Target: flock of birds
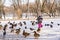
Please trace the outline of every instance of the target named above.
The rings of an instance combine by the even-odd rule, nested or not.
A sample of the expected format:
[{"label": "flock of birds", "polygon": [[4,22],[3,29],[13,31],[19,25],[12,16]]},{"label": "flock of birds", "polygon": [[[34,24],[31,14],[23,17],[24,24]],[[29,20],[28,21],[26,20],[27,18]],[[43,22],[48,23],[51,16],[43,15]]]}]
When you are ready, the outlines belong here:
[{"label": "flock of birds", "polygon": [[[14,29],[14,27],[17,27],[18,24],[20,27],[22,27],[23,25],[26,25],[27,23],[26,21],[20,22],[18,23],[13,22],[12,24],[9,20],[8,24],[5,24],[3,28],[3,25],[2,26],[0,21],[0,31],[1,29],[6,30],[8,26],[11,25],[11,27],[9,27],[12,30],[10,31],[11,33],[15,31],[16,34],[19,35],[20,32],[21,32],[21,28],[18,28],[18,29]],[[32,33],[34,33],[34,37],[37,38],[41,35],[37,33],[38,31],[41,31],[38,28],[36,32],[34,28],[29,28],[30,31],[33,31]],[[23,30],[22,34],[25,38],[30,35],[30,33],[26,32],[26,30]],[[37,22],[34,21],[30,21],[31,25],[34,26],[34,25],[39,24]],[[25,29],[28,29],[27,26],[25,26]],[[10,24],[8,25],[8,24]],[[33,30],[34,30],[34,31]]]},{"label": "flock of birds", "polygon": [[[9,27],[11,29],[11,32],[14,32],[15,31],[16,34],[19,35],[20,32],[21,32],[21,28],[18,28],[18,29],[14,29],[14,27],[17,27],[17,23],[14,22],[12,23],[10,21],[8,22],[9,23],[4,25],[4,27],[0,24],[0,31],[1,29],[6,30],[8,26],[8,24],[11,25],[11,27]],[[30,31],[33,31],[34,34],[33,34],[35,38],[37,38],[40,37],[40,34],[38,32],[40,32],[40,29],[39,28],[35,31],[35,29],[32,28],[29,28]],[[25,30],[23,30],[22,34],[25,38],[31,34],[27,32]],[[27,23],[26,21],[20,22],[18,23],[20,27],[22,27],[23,26],[23,24],[26,25]],[[31,25],[33,26],[37,24],[39,24],[37,22],[34,21],[30,21]],[[52,29],[53,25],[50,25],[50,24],[45,24],[45,26],[50,26]],[[27,26],[25,26],[25,29],[27,29]],[[54,22],[51,22],[51,24],[53,24]],[[60,24],[57,24],[59,26]],[[22,24],[22,23],[24,23]],[[1,23],[1,22],[0,22]],[[34,30],[34,31],[33,30]]]},{"label": "flock of birds", "polygon": [[[50,26],[50,28],[54,28],[53,27],[54,22],[51,21],[49,25],[48,23],[46,24],[44,25],[46,26]],[[60,23],[57,23],[58,26],[60,26]]]}]

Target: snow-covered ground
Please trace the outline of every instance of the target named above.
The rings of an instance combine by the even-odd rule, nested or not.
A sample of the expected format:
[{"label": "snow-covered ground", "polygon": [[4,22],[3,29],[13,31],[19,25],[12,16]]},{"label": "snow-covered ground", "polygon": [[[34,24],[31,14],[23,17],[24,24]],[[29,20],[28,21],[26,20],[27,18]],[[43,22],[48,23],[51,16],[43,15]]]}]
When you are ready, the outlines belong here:
[{"label": "snow-covered ground", "polygon": [[[33,26],[32,26],[30,22],[31,20],[17,20],[11,21],[9,22],[14,22],[15,21],[17,23],[22,22],[23,24],[23,21],[26,21],[27,25],[24,25],[21,27],[21,31],[19,35],[17,35],[14,33],[10,33],[10,31],[7,27],[7,33],[4,40],[60,40],[60,26],[56,25],[59,24],[60,24],[60,19],[47,19],[45,20],[44,18],[42,25],[43,23],[43,26],[41,30],[41,32],[39,32],[40,36],[38,39],[34,39],[33,32],[34,31],[29,30],[29,28],[35,28],[33,29],[37,30],[37,24]],[[29,33],[31,34],[27,37],[25,39],[23,35],[22,36],[22,31],[24,30]],[[51,24],[51,21],[55,23],[53,23],[53,28],[50,28],[50,26],[45,26],[45,24]],[[0,40],[4,39],[3,38],[2,33],[3,35],[3,30],[0,30]],[[3,23],[1,23],[4,27],[5,23],[6,25],[8,21],[0,21]],[[28,29],[24,29],[26,28],[24,27],[27,26]],[[32,20],[32,21],[36,21],[37,20]]]}]

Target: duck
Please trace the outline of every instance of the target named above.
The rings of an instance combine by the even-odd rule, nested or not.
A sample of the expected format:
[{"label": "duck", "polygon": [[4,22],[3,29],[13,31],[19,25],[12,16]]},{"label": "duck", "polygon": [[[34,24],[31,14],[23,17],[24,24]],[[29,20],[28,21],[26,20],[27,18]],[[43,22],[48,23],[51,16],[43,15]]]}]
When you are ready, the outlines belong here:
[{"label": "duck", "polygon": [[13,22],[13,26],[15,26],[16,28],[17,24],[18,23]]},{"label": "duck", "polygon": [[32,23],[33,27],[35,25],[33,21]]},{"label": "duck", "polygon": [[53,25],[50,25],[51,28],[53,28]]},{"label": "duck", "polygon": [[10,23],[8,24],[12,25],[14,24]]},{"label": "duck", "polygon": [[4,29],[5,31],[8,25],[6,24],[5,23],[3,31]]},{"label": "duck", "polygon": [[14,28],[11,28],[11,33],[14,32]]},{"label": "duck", "polygon": [[37,38],[41,35],[39,34],[38,34],[35,30],[34,33],[34,37]]},{"label": "duck", "polygon": [[37,32],[40,32],[40,28],[39,29],[38,27]]},{"label": "duck", "polygon": [[9,25],[5,24],[4,27],[7,27]]},{"label": "duck", "polygon": [[19,25],[22,26],[22,23],[20,21]]},{"label": "duck", "polygon": [[34,25],[35,25],[35,21],[31,21],[31,24]]},{"label": "duck", "polygon": [[25,20],[24,22],[23,22],[25,26],[26,24]]},{"label": "duck", "polygon": [[51,24],[55,23],[51,21]]},{"label": "duck", "polygon": [[21,28],[17,29],[16,28],[16,33],[17,35],[21,32],[20,31]]},{"label": "duck", "polygon": [[27,29],[26,25],[25,28],[26,29]]},{"label": "duck", "polygon": [[32,31],[35,29],[31,28],[29,29]]},{"label": "duck", "polygon": [[14,32],[14,28],[13,24],[10,25],[13,25],[9,28],[11,28],[11,32]]},{"label": "duck", "polygon": [[59,26],[60,24],[56,24]]},{"label": "duck", "polygon": [[24,31],[26,30],[23,30],[23,35],[25,38],[31,34]]},{"label": "duck", "polygon": [[38,22],[34,22],[37,24],[38,24]]},{"label": "duck", "polygon": [[45,26],[49,26],[51,24],[45,24]]},{"label": "duck", "polygon": [[17,25],[18,24],[14,24],[12,25],[16,27]]}]

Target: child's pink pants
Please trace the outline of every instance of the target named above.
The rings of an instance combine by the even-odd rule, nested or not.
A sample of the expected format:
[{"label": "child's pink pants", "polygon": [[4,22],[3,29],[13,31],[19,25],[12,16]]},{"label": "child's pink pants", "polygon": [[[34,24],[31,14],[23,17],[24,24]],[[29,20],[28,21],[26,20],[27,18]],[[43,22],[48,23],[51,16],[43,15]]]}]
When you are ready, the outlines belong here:
[{"label": "child's pink pants", "polygon": [[38,28],[42,28],[43,27],[42,23],[38,23]]}]

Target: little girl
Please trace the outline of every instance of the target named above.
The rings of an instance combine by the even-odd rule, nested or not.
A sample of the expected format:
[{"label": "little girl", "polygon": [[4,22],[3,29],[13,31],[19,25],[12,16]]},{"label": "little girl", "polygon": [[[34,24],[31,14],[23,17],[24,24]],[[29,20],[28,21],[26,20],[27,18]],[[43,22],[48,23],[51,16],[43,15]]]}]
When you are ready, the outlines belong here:
[{"label": "little girl", "polygon": [[37,31],[39,32],[43,26],[42,23],[43,18],[40,16],[37,18],[38,22],[38,30]]},{"label": "little girl", "polygon": [[38,28],[42,28],[43,24],[42,26],[42,23],[38,23]]},{"label": "little girl", "polygon": [[39,23],[38,24],[38,28],[37,32],[41,31],[41,29],[43,26],[41,22]]}]

